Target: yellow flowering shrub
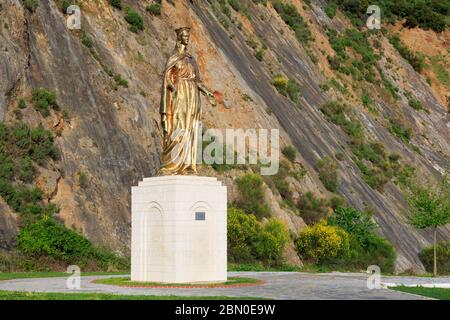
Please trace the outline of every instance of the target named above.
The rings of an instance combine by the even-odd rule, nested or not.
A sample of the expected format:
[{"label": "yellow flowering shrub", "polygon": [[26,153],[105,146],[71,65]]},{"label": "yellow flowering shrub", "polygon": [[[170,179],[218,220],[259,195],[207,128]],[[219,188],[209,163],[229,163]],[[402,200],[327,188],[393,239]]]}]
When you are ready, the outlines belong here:
[{"label": "yellow flowering shrub", "polygon": [[321,263],[334,258],[346,256],[350,249],[349,243],[350,241],[350,237],[348,233],[340,227],[328,225],[325,219],[320,221],[320,222],[312,226],[305,228],[305,231],[301,232],[296,242],[297,249],[303,260],[314,263]]}]

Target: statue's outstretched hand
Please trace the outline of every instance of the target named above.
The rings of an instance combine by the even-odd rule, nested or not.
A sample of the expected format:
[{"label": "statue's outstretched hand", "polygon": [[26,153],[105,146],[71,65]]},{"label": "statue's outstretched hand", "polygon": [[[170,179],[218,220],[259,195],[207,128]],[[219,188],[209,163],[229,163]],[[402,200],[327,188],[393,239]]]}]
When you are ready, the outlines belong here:
[{"label": "statue's outstretched hand", "polygon": [[212,107],[216,107],[217,105],[217,101],[216,101],[213,93],[209,92],[207,92],[207,96],[210,104],[211,104]]}]

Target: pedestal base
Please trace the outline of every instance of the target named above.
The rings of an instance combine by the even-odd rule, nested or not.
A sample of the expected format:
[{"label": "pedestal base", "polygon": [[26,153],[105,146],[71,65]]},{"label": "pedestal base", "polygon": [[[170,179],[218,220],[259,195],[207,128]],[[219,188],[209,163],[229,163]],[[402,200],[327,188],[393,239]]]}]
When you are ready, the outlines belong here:
[{"label": "pedestal base", "polygon": [[227,281],[227,189],[216,178],[193,176],[162,176],[160,177],[146,178],[137,186],[132,188],[132,232],[131,255],[131,280],[136,281],[173,283],[214,282]]}]

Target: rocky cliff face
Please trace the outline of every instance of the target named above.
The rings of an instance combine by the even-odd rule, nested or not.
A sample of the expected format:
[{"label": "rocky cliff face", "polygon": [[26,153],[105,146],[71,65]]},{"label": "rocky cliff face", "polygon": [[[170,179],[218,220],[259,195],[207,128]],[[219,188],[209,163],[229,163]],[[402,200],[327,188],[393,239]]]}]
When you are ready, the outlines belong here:
[{"label": "rocky cliff face", "polygon": [[[325,57],[333,51],[326,33],[327,28],[343,30],[351,25],[341,14],[331,20],[324,12],[325,2],[317,1],[308,7],[298,0],[292,1],[304,18],[314,38],[309,45],[301,44],[270,3],[266,6],[247,0],[251,19],[232,10],[233,23],[224,24],[225,16],[214,1],[163,1],[161,16],[150,15],[144,8],[152,1],[124,1],[140,12],[144,18],[145,29],[137,34],[130,32],[123,12],[112,8],[106,0],[82,1],[82,31],[68,30],[60,1],[41,0],[34,13],[24,9],[20,0],[1,0],[0,7],[0,120],[10,124],[16,120],[18,99],[24,98],[28,106],[20,112],[24,122],[36,125],[41,122],[57,134],[56,143],[62,154],[62,159],[41,169],[36,182],[45,191],[47,200],[61,205],[60,219],[69,227],[78,230],[94,242],[127,253],[130,245],[130,187],[143,177],[152,176],[158,168],[161,143],[158,109],[161,78],[165,62],[175,43],[173,29],[183,25],[192,27],[191,50],[197,57],[204,82],[221,96],[219,107],[213,111],[205,101],[203,119],[205,127],[224,128],[279,128],[282,145],[293,144],[299,152],[298,160],[307,170],[307,176],[295,187],[297,192],[313,191],[328,196],[317,174],[317,161],[326,156],[334,158],[337,153],[342,154],[342,160],[338,162],[339,192],[352,205],[360,209],[367,205],[373,208],[380,233],[391,241],[398,249],[397,270],[424,270],[416,254],[432,239],[425,233],[416,231],[405,223],[406,204],[400,188],[389,181],[381,191],[371,188],[364,180],[353,159],[346,135],[342,129],[328,121],[319,109],[326,100],[342,98],[348,103],[370,138],[382,142],[389,152],[397,152],[403,160],[416,168],[419,176],[434,180],[449,169],[449,116],[444,105],[448,88],[429,84],[402,58],[385,37],[380,38],[380,47],[385,54],[378,65],[389,80],[401,89],[398,100],[394,101],[374,86],[366,86],[373,96],[377,116],[362,106],[360,94],[349,85],[347,95],[335,90],[324,91],[320,86],[332,78],[340,79]],[[60,110],[45,118],[33,108],[30,99],[32,88],[45,87],[57,93]],[[278,93],[271,83],[275,73],[281,73],[299,82],[301,87],[300,106]],[[0,202],[0,248],[11,248],[16,230],[14,213]],[[305,224],[294,212],[278,205],[279,195],[268,190],[274,214],[285,220],[294,232]],[[413,130],[411,145],[407,145],[389,131],[386,117],[399,117]],[[427,30],[434,43],[449,60],[445,41],[449,36],[449,30],[437,35]],[[233,170],[221,176],[230,188],[230,200],[236,197],[233,179],[243,173]],[[420,112],[408,106],[408,97],[402,92],[409,92],[425,106],[428,112]],[[265,44],[263,61],[256,60],[253,42]],[[444,227],[439,230],[439,239],[450,239],[450,228]],[[205,168],[203,173],[218,175],[215,171]],[[80,174],[87,180],[80,184]],[[86,37],[93,41],[86,46]],[[349,79],[342,76],[342,84]]]}]

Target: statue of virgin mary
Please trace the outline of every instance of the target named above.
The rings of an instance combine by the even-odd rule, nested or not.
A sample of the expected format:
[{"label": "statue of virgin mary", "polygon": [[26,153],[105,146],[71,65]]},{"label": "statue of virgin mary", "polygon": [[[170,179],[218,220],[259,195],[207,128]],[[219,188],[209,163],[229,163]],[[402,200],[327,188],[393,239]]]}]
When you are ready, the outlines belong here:
[{"label": "statue of virgin mary", "polygon": [[160,108],[161,122],[164,133],[162,161],[158,175],[188,175],[197,173],[196,167],[197,141],[200,137],[198,132],[200,123],[201,109],[200,93],[205,94],[209,99],[212,105],[216,105],[213,94],[202,84],[195,58],[187,51],[190,37],[190,28],[184,27],[176,30],[177,40],[175,50],[169,58],[167,62],[164,74]]}]

